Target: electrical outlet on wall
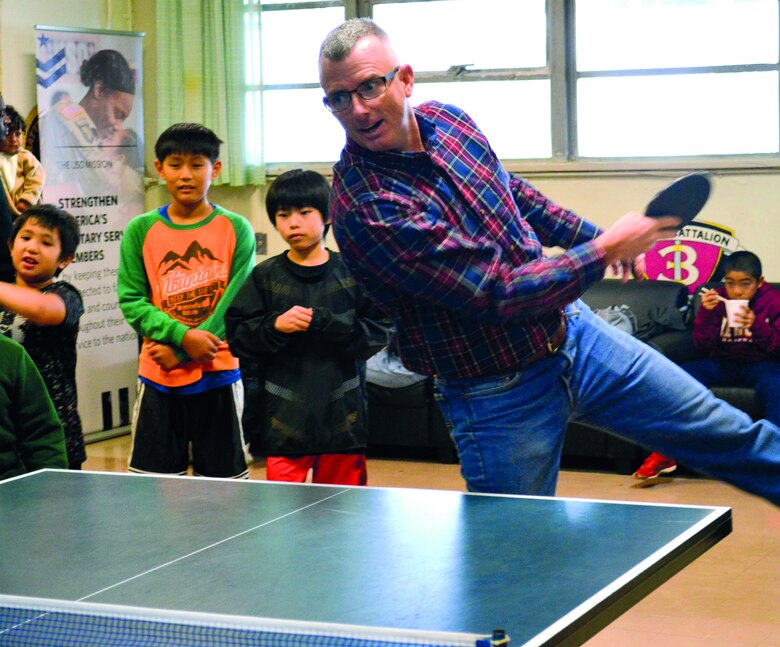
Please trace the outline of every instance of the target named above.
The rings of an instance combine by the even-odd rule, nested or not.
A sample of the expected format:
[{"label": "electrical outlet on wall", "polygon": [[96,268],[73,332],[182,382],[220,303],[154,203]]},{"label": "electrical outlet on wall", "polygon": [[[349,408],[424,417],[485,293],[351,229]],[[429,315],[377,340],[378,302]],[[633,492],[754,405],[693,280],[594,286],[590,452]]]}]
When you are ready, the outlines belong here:
[{"label": "electrical outlet on wall", "polygon": [[255,232],[256,248],[255,255],[267,255],[267,234],[260,232]]}]

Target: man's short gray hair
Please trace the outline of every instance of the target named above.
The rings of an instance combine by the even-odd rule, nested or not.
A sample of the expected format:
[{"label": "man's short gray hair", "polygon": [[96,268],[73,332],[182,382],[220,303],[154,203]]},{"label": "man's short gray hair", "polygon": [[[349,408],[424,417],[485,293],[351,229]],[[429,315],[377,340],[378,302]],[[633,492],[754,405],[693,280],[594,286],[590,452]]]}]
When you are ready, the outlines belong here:
[{"label": "man's short gray hair", "polygon": [[389,40],[387,33],[369,18],[355,18],[346,21],[331,31],[325,38],[320,49],[320,57],[332,62],[341,62],[350,54],[358,42],[368,36],[374,36],[385,41]]}]

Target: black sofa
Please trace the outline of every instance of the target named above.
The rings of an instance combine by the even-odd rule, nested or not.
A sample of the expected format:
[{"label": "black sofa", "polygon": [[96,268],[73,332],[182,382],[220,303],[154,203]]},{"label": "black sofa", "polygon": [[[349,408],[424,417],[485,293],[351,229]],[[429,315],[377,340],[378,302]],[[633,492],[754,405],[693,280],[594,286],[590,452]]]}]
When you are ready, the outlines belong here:
[{"label": "black sofa", "polygon": [[[605,279],[591,287],[581,298],[594,310],[626,305],[636,317],[638,337],[679,365],[700,356],[692,343],[692,320],[700,302],[697,294],[689,307],[688,289],[680,283],[668,281],[630,281],[624,285],[617,279]],[[384,455],[429,455],[445,462],[457,461],[456,452],[437,405],[433,381],[429,378],[417,384],[399,389],[389,389],[368,384],[369,434],[369,452]],[[579,421],[573,421],[568,424],[562,455],[562,465],[566,467],[586,466],[613,470],[621,474],[630,474],[640,465],[650,450],[609,434],[598,428]],[[763,411],[753,389],[734,387],[713,387],[713,393],[756,419],[762,417]],[[771,283],[776,287],[780,288],[780,283]]]},{"label": "black sofa", "polygon": [[[711,389],[716,396],[750,415],[754,420],[762,418],[764,414],[763,407],[754,389],[748,387],[732,386],[728,387],[716,386]],[[692,337],[692,329],[690,326],[682,336],[674,336],[661,340],[660,348],[663,353],[678,364],[682,364],[702,357],[701,353],[694,348]],[[691,323],[701,304],[701,288],[694,296],[691,306]],[[713,288],[723,285],[719,282],[706,283],[702,288]],[[768,282],[776,289],[780,289],[780,282]]]},{"label": "black sofa", "polygon": [[[678,283],[667,281],[631,281],[624,285],[617,279],[606,279],[590,288],[581,298],[593,309],[606,308],[612,305],[627,304],[637,317],[639,330],[648,331],[648,320],[655,319],[656,326],[649,326],[653,334],[644,341],[676,363],[681,364],[703,356],[693,345],[692,324],[699,307],[701,287],[690,300],[686,288]],[[650,450],[608,434],[585,423],[571,422],[568,428],[563,450],[562,464],[600,464],[622,474],[631,474],[642,462]],[[763,407],[754,389],[746,387],[712,387],[713,394],[756,419],[763,417]],[[676,322],[666,317],[673,309],[680,309],[685,326],[680,330]],[[705,288],[720,286],[720,282],[706,283]],[[779,290],[780,283],[769,283]]]},{"label": "black sofa", "polygon": [[[457,454],[436,402],[433,380],[429,378],[424,381],[408,387],[392,389],[369,383],[367,387],[368,403],[368,432],[369,453],[374,455],[415,456],[428,455],[444,462],[456,462]],[[607,308],[613,305],[627,305],[637,318],[638,327],[646,332],[651,321],[664,317],[664,313],[673,312],[678,315],[687,306],[688,296],[685,287],[678,283],[649,281],[633,281],[623,286],[619,280],[605,280],[590,288],[583,298],[594,309]],[[634,470],[637,459],[641,462],[645,450],[584,423],[573,422],[569,425],[563,451],[563,464],[575,464],[584,462],[589,465],[616,470],[624,474]],[[675,333],[661,330],[648,341],[652,346],[658,338],[664,344],[664,337]]]},{"label": "black sofa", "polygon": [[[581,298],[594,310],[604,310],[614,306],[626,305],[636,318],[637,333],[643,337],[643,341],[663,353],[667,347],[684,344],[686,339],[688,295],[686,287],[679,283],[668,281],[629,281],[625,285],[618,279],[604,279],[587,290]],[[584,466],[611,469],[621,474],[630,474],[640,465],[648,453],[646,449],[605,432],[595,426],[579,421],[572,421],[568,424],[562,455],[562,465],[572,467]]]},{"label": "black sofa", "polygon": [[435,398],[435,390],[433,379],[429,377],[424,380],[412,385],[399,388],[388,388],[371,383],[367,383],[368,415],[368,449],[370,455],[393,456],[421,456],[432,457],[444,463],[457,463],[457,453]]}]

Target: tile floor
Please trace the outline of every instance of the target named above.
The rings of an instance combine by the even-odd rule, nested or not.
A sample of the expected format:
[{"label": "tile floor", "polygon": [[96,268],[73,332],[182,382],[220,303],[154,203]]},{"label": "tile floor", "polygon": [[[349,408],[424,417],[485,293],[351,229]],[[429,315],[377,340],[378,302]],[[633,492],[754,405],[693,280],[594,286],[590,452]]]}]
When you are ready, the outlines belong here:
[{"label": "tile floor", "polygon": [[[569,470],[560,473],[558,496],[665,503],[724,505],[733,508],[734,531],[728,537],[631,609],[587,643],[587,647],[619,647],[651,645],[655,647],[780,647],[780,509],[726,485],[702,478],[665,478],[654,487],[640,487],[632,478],[608,473]],[[393,460],[385,458],[370,458],[368,463],[369,485],[379,486],[465,490],[457,466],[419,460]],[[85,470],[125,471],[130,437],[124,436],[88,445]],[[258,463],[252,467],[250,479],[264,479],[264,465]]]}]

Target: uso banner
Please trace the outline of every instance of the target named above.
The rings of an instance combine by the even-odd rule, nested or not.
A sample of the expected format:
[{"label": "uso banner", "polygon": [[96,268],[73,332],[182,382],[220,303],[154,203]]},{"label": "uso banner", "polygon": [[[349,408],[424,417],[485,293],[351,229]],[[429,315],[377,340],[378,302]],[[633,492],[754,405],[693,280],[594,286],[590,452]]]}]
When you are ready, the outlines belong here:
[{"label": "uso banner", "polygon": [[81,291],[86,309],[79,328],[77,372],[79,407],[86,437],[128,425],[137,371],[137,336],[124,320],[117,303],[116,282],[120,243],[127,220],[143,212],[143,169],[142,34],[36,26],[36,68],[41,162],[46,172],[43,201],[58,205],[78,219],[82,236],[74,260],[61,275]]}]

